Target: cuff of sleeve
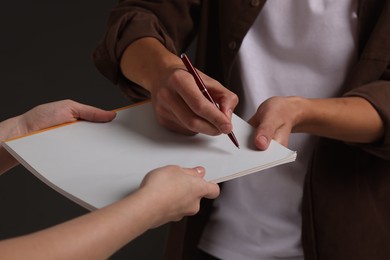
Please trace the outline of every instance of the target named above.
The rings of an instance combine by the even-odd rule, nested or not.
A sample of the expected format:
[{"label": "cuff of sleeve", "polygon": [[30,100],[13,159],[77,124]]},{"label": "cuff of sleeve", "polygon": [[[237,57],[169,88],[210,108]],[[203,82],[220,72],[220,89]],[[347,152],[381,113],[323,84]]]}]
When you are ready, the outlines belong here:
[{"label": "cuff of sleeve", "polygon": [[141,87],[127,79],[122,74],[120,68],[120,59],[127,46],[136,40],[145,37],[153,37],[157,39],[169,50],[174,53],[177,52],[172,39],[168,35],[164,27],[159,22],[156,16],[146,11],[136,10],[135,12],[131,12],[119,18],[107,33],[103,42],[98,45],[93,54],[93,59],[96,67],[102,74],[115,84],[119,85],[124,93],[131,99],[135,100],[135,101],[144,99],[149,97],[149,93]]},{"label": "cuff of sleeve", "polygon": [[375,81],[352,90],[344,94],[345,97],[352,96],[357,96],[366,99],[376,109],[384,123],[384,129],[385,129],[383,138],[379,141],[375,143],[369,144],[355,144],[370,153],[387,160],[390,160],[390,108],[389,104],[390,96],[390,81]]}]

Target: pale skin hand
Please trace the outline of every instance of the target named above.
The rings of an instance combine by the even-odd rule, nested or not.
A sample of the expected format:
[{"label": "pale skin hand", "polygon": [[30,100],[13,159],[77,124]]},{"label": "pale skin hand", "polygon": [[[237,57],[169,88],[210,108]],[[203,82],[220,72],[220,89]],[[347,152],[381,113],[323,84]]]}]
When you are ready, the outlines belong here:
[{"label": "pale skin hand", "polygon": [[127,243],[149,229],[163,224],[167,222],[181,219],[183,216],[192,215],[198,212],[201,198],[216,198],[219,194],[219,188],[217,184],[206,182],[203,178],[205,170],[201,167],[190,169],[183,168],[176,166],[166,166],[152,171],[146,176],[139,190],[120,201],[101,209],[64,223],[36,233],[12,239],[0,241],[0,254],[2,259],[60,259],[106,259]]},{"label": "pale skin hand", "polygon": [[364,143],[371,143],[379,140],[383,136],[384,130],[383,122],[378,113],[369,102],[362,98],[358,97],[350,97],[319,99],[307,99],[300,97],[272,97],[261,104],[257,111],[249,121],[252,126],[256,127],[255,144],[259,150],[263,150],[267,149],[272,138],[287,147],[290,133],[307,133],[319,136],[336,139],[347,142]]},{"label": "pale skin hand", "polygon": [[[219,186],[214,183],[204,181],[205,171],[204,167],[197,167],[193,169],[184,169],[177,166],[167,166],[152,171],[146,176],[141,184],[141,190],[150,197],[152,201],[156,201],[160,202],[154,204],[154,210],[163,212],[166,214],[154,215],[157,219],[152,226],[155,227],[159,226],[169,221],[179,221],[185,216],[194,215],[200,210],[200,198],[215,199],[219,194]],[[182,172],[186,174],[177,175],[177,172]]]},{"label": "pale skin hand", "polygon": [[[0,122],[0,142],[12,138],[21,136],[43,129],[60,124],[73,122],[79,119],[96,122],[107,122],[113,120],[117,114],[112,111],[107,111],[83,104],[70,100],[59,101],[40,105],[19,116]],[[0,174],[10,169],[18,164],[16,160],[6,152],[4,148],[0,146]]]},{"label": "pale skin hand", "polygon": [[220,83],[200,72],[199,73],[207,87],[211,96],[220,106],[221,111],[205,98],[197,86],[191,74],[187,72],[186,68],[180,58],[170,52],[157,40],[153,38],[143,38],[131,44],[125,51],[121,59],[121,69],[123,74],[129,79],[148,90],[151,94],[152,101],[159,123],[167,128],[180,133],[187,134],[203,133],[210,135],[226,134],[232,132],[231,116],[238,102],[238,98],[234,93],[223,87]]},{"label": "pale skin hand", "polygon": [[[102,209],[47,229],[27,235],[0,241],[0,259],[106,259],[124,245],[150,228],[156,227],[170,221],[180,220],[183,216],[192,215],[198,212],[201,198],[216,198],[219,194],[219,188],[217,184],[206,182],[203,178],[205,171],[202,167],[187,169],[176,166],[166,166],[152,171],[147,174],[138,190],[124,199]],[[0,141],[20,136],[59,124],[73,122],[80,119],[98,122],[106,122],[115,118],[115,112],[106,111],[69,100],[65,100],[38,106],[22,115],[0,123]],[[0,147],[1,170],[8,169],[17,163],[4,149]]]}]

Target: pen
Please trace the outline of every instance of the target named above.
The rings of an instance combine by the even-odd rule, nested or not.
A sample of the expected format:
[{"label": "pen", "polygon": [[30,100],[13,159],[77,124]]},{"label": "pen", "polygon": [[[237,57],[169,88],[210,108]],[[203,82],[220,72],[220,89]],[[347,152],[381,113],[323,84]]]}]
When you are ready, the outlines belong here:
[{"label": "pen", "polygon": [[[206,87],[201,78],[194,67],[193,66],[185,53],[183,53],[182,55],[181,53],[181,58],[189,73],[193,76],[198,87],[205,97],[219,109],[219,105],[213,100]],[[228,134],[228,136],[237,148],[239,148],[239,145],[237,140],[233,132],[233,131]]]}]

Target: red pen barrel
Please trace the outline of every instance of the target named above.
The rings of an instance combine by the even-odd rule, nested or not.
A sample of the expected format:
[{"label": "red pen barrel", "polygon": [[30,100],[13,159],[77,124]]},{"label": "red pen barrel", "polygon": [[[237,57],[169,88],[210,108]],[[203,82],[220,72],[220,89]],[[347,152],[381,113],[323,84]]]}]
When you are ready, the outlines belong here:
[{"label": "red pen barrel", "polygon": [[[198,87],[204,96],[211,102],[216,105],[217,108],[220,109],[219,105],[213,99],[207,89],[205,85],[197,71],[193,66],[186,54],[182,53],[184,54],[181,54],[181,58],[188,71],[193,77]],[[228,136],[237,148],[239,148],[239,144],[233,132],[229,133]]]}]

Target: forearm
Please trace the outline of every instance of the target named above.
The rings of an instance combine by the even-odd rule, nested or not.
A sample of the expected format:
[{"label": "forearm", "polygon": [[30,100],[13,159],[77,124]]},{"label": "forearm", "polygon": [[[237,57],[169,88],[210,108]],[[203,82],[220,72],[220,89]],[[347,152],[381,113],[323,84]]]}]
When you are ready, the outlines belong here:
[{"label": "forearm", "polygon": [[26,133],[26,130],[21,122],[21,116],[17,116],[12,118],[11,118],[4,121],[0,122],[0,142],[5,140],[23,135]]},{"label": "forearm", "polygon": [[148,200],[150,196],[144,196],[135,194],[105,208],[45,230],[29,235],[0,242],[0,254],[3,259],[23,259],[27,257],[30,259],[106,259],[121,247],[153,226],[158,212],[153,212],[153,202]]},{"label": "forearm", "polygon": [[19,136],[23,134],[25,130],[21,129],[21,127],[19,123],[20,117],[20,116],[12,118],[6,120],[2,122],[0,122],[0,175],[14,167],[18,165],[19,164],[17,160],[7,152],[3,146],[2,147],[1,142],[11,138]]},{"label": "forearm", "polygon": [[127,47],[121,58],[120,65],[121,70],[124,76],[128,79],[150,91],[153,86],[159,82],[164,71],[178,67],[184,67],[179,57],[166,49],[157,39],[148,37],[137,40]]},{"label": "forearm", "polygon": [[358,97],[345,97],[341,98],[317,99],[299,99],[301,106],[301,119],[297,125],[292,130],[292,132],[303,132],[325,137],[336,139],[348,142],[363,143],[372,143],[378,141],[382,138],[384,131],[384,127],[382,119],[372,105],[365,99]]},{"label": "forearm", "polygon": [[6,172],[19,164],[19,163],[13,156],[8,153],[3,146],[0,146],[0,175]]}]

